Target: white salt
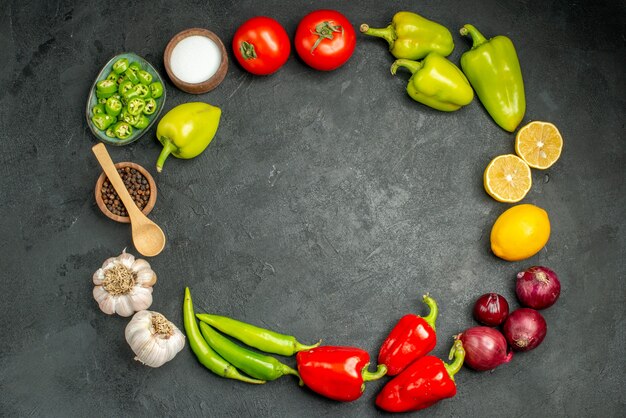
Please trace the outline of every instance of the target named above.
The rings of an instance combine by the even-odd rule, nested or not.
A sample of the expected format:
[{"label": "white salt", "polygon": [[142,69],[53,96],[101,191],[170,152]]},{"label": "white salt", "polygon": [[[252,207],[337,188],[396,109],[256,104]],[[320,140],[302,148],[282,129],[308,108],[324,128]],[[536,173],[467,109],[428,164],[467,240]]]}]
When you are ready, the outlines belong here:
[{"label": "white salt", "polygon": [[194,84],[204,82],[213,76],[218,69],[221,61],[221,52],[217,44],[212,40],[205,36],[189,36],[176,44],[172,51],[170,61],[170,66],[173,73],[177,78],[185,82]]}]

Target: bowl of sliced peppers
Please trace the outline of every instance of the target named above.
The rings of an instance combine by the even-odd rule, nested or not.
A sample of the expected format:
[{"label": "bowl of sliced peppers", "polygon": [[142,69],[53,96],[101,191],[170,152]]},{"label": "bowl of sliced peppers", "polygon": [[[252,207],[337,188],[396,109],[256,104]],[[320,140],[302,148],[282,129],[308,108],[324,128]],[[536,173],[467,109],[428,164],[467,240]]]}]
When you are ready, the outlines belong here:
[{"label": "bowl of sliced peppers", "polygon": [[164,106],[166,95],[163,79],[154,67],[143,58],[133,53],[123,53],[115,56],[109,60],[99,73],[91,88],[86,107],[86,117],[88,125],[94,135],[104,143],[116,146],[126,145],[139,139],[152,125],[157,119]]}]

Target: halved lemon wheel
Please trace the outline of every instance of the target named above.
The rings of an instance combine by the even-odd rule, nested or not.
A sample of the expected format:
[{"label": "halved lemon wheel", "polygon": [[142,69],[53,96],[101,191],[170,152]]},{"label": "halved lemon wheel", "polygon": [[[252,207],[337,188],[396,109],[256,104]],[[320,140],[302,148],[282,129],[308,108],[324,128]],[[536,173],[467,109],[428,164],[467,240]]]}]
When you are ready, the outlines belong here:
[{"label": "halved lemon wheel", "polygon": [[546,169],[553,165],[560,157],[563,145],[563,140],[561,135],[556,126],[549,122],[533,121],[521,128],[516,135],[515,146],[515,153],[524,160],[530,167],[538,169]]},{"label": "halved lemon wheel", "polygon": [[526,196],[532,185],[531,171],[527,163],[516,155],[511,154],[496,156],[487,166],[484,173],[484,187],[487,193],[496,200],[500,202],[512,203],[521,201]]}]

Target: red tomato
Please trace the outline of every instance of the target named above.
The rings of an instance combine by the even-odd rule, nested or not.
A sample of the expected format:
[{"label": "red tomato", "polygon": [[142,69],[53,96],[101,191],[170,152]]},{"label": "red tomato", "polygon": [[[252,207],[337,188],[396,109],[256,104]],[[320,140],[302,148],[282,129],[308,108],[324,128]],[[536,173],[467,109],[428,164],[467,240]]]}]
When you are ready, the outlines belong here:
[{"label": "red tomato", "polygon": [[234,36],[232,45],[234,55],[242,67],[251,73],[258,75],[267,75],[273,73],[285,64],[289,56],[291,48],[289,38],[284,28],[275,20],[271,18],[262,16],[250,18],[237,29]]},{"label": "red tomato", "polygon": [[334,10],[317,10],[305,16],[298,25],[294,41],[296,51],[305,63],[318,70],[328,71],[333,70],[343,65],[351,56],[354,50],[356,42],[356,35],[353,27],[344,15]]}]

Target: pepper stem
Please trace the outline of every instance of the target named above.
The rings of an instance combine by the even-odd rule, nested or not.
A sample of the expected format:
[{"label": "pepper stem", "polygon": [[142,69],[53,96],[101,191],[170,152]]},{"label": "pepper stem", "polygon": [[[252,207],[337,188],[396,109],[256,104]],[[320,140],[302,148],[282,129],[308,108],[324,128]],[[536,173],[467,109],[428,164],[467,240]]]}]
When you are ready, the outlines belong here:
[{"label": "pepper stem", "polygon": [[374,372],[369,372],[368,368],[369,364],[369,363],[363,368],[362,373],[363,380],[364,382],[377,380],[383,377],[387,373],[387,369],[386,365],[382,364],[377,365],[377,370]]},{"label": "pepper stem", "polygon": [[482,44],[488,42],[486,38],[471,24],[465,24],[459,31],[462,36],[467,36],[469,35],[472,39],[473,43],[472,48],[476,48]]},{"label": "pepper stem", "polygon": [[444,363],[444,367],[445,367],[451,379],[454,380],[454,376],[461,368],[463,364],[465,357],[465,350],[462,343],[460,339],[457,339],[451,349],[449,356],[449,360],[455,359],[451,364]]},{"label": "pepper stem", "polygon": [[360,32],[367,35],[378,37],[385,39],[389,45],[389,49],[393,48],[395,40],[397,39],[397,35],[394,26],[390,25],[384,28],[373,28],[369,27],[369,25],[364,23],[360,27]]},{"label": "pepper stem", "polygon": [[438,316],[438,306],[435,300],[428,294],[423,296],[423,301],[430,309],[430,313],[426,316],[422,317],[432,328],[433,330],[437,330],[436,329],[435,323]]},{"label": "pepper stem", "polygon": [[422,68],[423,66],[422,62],[402,58],[394,61],[390,69],[392,74],[395,75],[398,68],[403,67],[409,70],[413,74]]},{"label": "pepper stem", "polygon": [[161,172],[165,161],[172,152],[178,149],[170,139],[166,137],[161,137],[160,140],[163,146],[163,150],[161,152],[159,156],[156,164],[156,168],[157,172]]},{"label": "pepper stem", "polygon": [[304,345],[297,341],[295,341],[294,346],[294,352],[297,352],[310,350],[319,346],[322,342],[321,338],[318,342],[312,345]]}]

